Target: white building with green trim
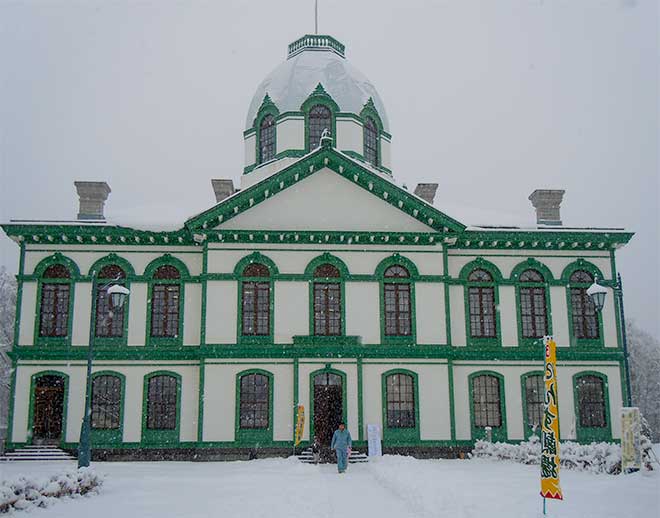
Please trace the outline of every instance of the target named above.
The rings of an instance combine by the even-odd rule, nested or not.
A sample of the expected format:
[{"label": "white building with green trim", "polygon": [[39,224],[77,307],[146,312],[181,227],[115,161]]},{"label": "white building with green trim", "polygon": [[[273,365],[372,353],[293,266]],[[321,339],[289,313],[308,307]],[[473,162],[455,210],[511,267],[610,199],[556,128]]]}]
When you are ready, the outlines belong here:
[{"label": "white building with green trim", "polygon": [[[76,221],[12,221],[1,226],[20,248],[8,448],[51,442],[73,450],[78,444],[85,395],[87,350],[93,340],[92,441],[97,458],[166,455],[179,458],[237,456],[256,450],[272,454],[291,451],[297,406],[303,404],[307,417],[302,446],[317,434],[324,443],[340,419],[345,421],[356,443],[364,446],[368,424],[381,426],[384,450],[442,455],[467,449],[491,427],[493,439],[516,442],[533,434],[541,414],[543,335],[553,335],[557,342],[561,438],[583,441],[620,438],[619,411],[625,398],[624,363],[617,297],[598,314],[585,291],[596,279],[611,292],[616,276],[615,252],[633,237],[621,229],[565,228],[558,217],[562,191],[535,191],[530,198],[537,209],[538,224],[528,228],[466,225],[433,206],[434,184],[420,184],[413,193],[395,183],[390,160],[391,135],[384,105],[372,84],[345,60],[343,45],[330,36],[308,35],[289,45],[289,57],[260,85],[249,109],[245,133],[245,163],[239,191],[230,180],[213,180],[218,203],[167,232],[117,225],[103,216],[103,204],[110,190],[104,182],[76,182],[82,205]],[[110,302],[103,287],[111,280],[131,289],[127,303],[102,323]]]}]

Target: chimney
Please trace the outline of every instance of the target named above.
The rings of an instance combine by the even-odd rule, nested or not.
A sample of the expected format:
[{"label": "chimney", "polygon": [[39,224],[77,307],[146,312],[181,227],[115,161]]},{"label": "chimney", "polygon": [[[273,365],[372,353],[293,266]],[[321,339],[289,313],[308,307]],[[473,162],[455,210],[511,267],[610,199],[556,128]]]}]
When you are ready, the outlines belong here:
[{"label": "chimney", "polygon": [[438,186],[438,183],[420,183],[415,187],[414,194],[416,195],[424,200],[428,203],[432,205],[435,197]]},{"label": "chimney", "polygon": [[107,182],[85,181],[73,181],[79,197],[79,212],[76,219],[83,220],[104,220],[104,205],[111,190]]},{"label": "chimney", "polygon": [[553,190],[537,189],[530,194],[529,199],[536,210],[537,220],[537,224],[562,226],[560,214],[560,207],[565,190]]},{"label": "chimney", "polygon": [[221,202],[221,201],[235,193],[236,191],[234,188],[233,181],[230,179],[213,179],[211,180],[217,203]]}]

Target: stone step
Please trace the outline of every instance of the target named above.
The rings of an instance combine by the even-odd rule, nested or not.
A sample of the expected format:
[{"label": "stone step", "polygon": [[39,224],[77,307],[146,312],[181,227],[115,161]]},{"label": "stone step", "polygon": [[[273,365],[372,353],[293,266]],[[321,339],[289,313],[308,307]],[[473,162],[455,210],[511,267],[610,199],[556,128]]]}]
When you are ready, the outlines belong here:
[{"label": "stone step", "polygon": [[[351,454],[348,460],[349,463],[365,463],[369,460],[367,455],[357,450],[352,450]],[[306,449],[296,457],[303,463],[314,463],[314,458],[311,449]]]},{"label": "stone step", "polygon": [[0,456],[0,461],[64,461],[75,460],[75,458],[59,448],[51,446],[34,445],[5,453],[4,455]]}]

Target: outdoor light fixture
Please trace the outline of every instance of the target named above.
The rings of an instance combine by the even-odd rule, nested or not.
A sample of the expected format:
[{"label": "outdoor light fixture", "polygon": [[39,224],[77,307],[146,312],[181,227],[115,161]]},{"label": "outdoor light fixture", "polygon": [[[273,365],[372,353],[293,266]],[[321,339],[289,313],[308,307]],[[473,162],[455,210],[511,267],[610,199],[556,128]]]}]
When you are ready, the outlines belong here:
[{"label": "outdoor light fixture", "polygon": [[607,291],[607,289],[597,283],[597,276],[594,282],[587,290],[587,294],[590,298],[594,304],[597,312],[601,312],[603,308]]},{"label": "outdoor light fixture", "polygon": [[130,292],[130,290],[123,286],[115,284],[108,288],[107,292],[110,297],[111,301],[111,306],[118,309],[122,307],[126,299]]},{"label": "outdoor light fixture", "polygon": [[[119,275],[109,283],[99,287],[99,291],[107,290],[106,292],[110,299],[110,306],[106,314],[98,315],[102,318],[100,322],[94,322],[94,310],[90,314],[89,337],[88,345],[85,402],[85,408],[81,428],[80,439],[78,449],[78,467],[89,467],[91,460],[91,444],[92,440],[91,433],[91,402],[93,351],[94,333],[96,326],[103,327],[108,319],[113,317],[113,309],[120,309],[123,305],[130,292],[129,288],[113,283],[120,280]],[[95,284],[92,285],[92,293],[94,293]]]}]

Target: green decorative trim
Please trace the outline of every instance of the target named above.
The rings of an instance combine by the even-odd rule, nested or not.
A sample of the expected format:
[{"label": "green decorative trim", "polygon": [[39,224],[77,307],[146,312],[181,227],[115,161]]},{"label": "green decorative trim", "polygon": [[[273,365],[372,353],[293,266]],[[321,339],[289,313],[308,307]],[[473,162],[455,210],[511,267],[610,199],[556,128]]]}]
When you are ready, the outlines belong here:
[{"label": "green decorative trim", "polygon": [[203,429],[204,415],[205,393],[205,359],[201,357],[199,368],[199,374],[198,401],[198,410],[197,433],[197,440],[199,443],[203,442]]},{"label": "green decorative trim", "polygon": [[343,334],[341,335],[331,335],[327,336],[323,335],[297,335],[293,336],[293,344],[297,346],[301,345],[314,347],[325,348],[332,346],[334,347],[346,345],[351,346],[359,346],[361,343],[361,336],[352,336]]},{"label": "green decorative trim", "polygon": [[[449,285],[446,281],[443,284],[444,291],[445,313],[445,320],[446,338],[447,344],[451,346],[452,344],[451,313],[450,292]],[[443,246],[443,277],[448,277],[448,257],[447,248]]]},{"label": "green decorative trim", "polygon": [[[523,427],[525,440],[534,435],[540,436],[540,427],[537,427],[534,431],[528,419],[526,389],[526,378],[534,376],[540,376],[543,381],[544,374],[543,370],[537,370],[535,371],[529,371],[520,376],[521,390],[522,413],[523,419]],[[542,386],[546,386],[544,381]]]},{"label": "green decorative trim", "polygon": [[[359,337],[330,336],[326,337],[312,337],[308,340],[300,339],[299,344],[273,344],[266,348],[262,345],[226,344],[206,344],[202,346],[183,346],[167,348],[157,348],[142,346],[131,346],[119,349],[101,349],[95,352],[95,360],[132,361],[153,361],[162,360],[198,362],[201,358],[212,359],[261,359],[316,358],[341,359],[346,358],[403,359],[450,359],[460,361],[526,361],[542,363],[543,348],[538,346],[492,348],[450,347],[445,344],[408,344],[398,345],[376,344],[360,344]],[[69,361],[86,361],[86,347],[57,347],[39,348],[31,346],[20,346],[8,353],[11,358],[23,361],[50,361],[54,360]],[[624,358],[620,348],[582,348],[560,347],[557,352],[558,361],[597,361],[620,362]]]},{"label": "green decorative trim", "polygon": [[[240,443],[245,444],[249,444],[255,447],[259,447],[263,444],[267,444],[273,442],[273,432],[274,412],[273,408],[274,380],[274,376],[271,372],[261,369],[250,369],[239,372],[236,376],[235,405],[235,439]],[[265,429],[240,429],[240,382],[242,377],[251,374],[261,374],[268,378],[269,388],[269,412],[268,427]]]},{"label": "green decorative trim", "polygon": [[290,58],[307,48],[325,48],[333,51],[342,57],[344,57],[345,47],[343,44],[331,36],[328,35],[308,34],[289,44],[288,49],[288,58]]},{"label": "green decorative trim", "polygon": [[459,274],[459,279],[463,282],[473,284],[472,282],[468,281],[468,276],[476,269],[482,269],[490,273],[495,283],[501,283],[503,279],[501,272],[495,264],[481,257],[477,257],[476,259],[464,265]]},{"label": "green decorative trim", "polygon": [[579,339],[575,336],[573,320],[573,310],[571,300],[571,287],[590,288],[590,283],[580,283],[578,284],[569,282],[570,276],[577,270],[583,270],[588,272],[598,279],[600,284],[606,285],[607,283],[601,282],[604,278],[602,272],[592,263],[580,258],[576,261],[566,266],[562,273],[561,279],[566,288],[566,299],[568,319],[569,342],[571,346],[583,348],[604,348],[604,329],[602,317],[602,312],[596,312],[598,323],[598,338],[594,339]]},{"label": "green decorative trim", "polygon": [[13,348],[19,346],[19,340],[22,312],[22,294],[24,281],[21,279],[24,273],[25,261],[25,243],[21,241],[20,246],[19,266],[17,278],[17,286],[16,307],[14,321]]},{"label": "green decorative trim", "polygon": [[[185,226],[192,232],[203,232],[207,229],[212,229],[265,200],[294,185],[323,168],[329,168],[374,195],[433,229],[448,235],[463,231],[466,227],[410,193],[331,147],[320,147],[307,156],[261,181],[222,201],[210,209],[186,221]],[[441,236],[433,235],[429,238],[441,240]],[[283,232],[268,232],[275,237]],[[230,230],[226,233],[230,235],[236,233]],[[323,235],[328,234],[324,232],[318,234]],[[403,241],[399,244],[407,244]]]},{"label": "green decorative trim", "polygon": [[363,388],[363,358],[357,358],[357,394],[358,416],[358,441],[364,441],[364,411]]},{"label": "green decorative trim", "polygon": [[[144,376],[143,386],[142,417],[142,444],[178,443],[180,440],[180,420],[182,383],[182,379],[181,375],[175,372],[166,370],[159,370],[151,372]],[[150,378],[162,375],[174,377],[177,383],[176,406],[176,425],[174,430],[151,430],[147,429],[148,412],[148,385]]]},{"label": "green decorative trim", "polygon": [[[382,416],[383,442],[388,444],[395,445],[403,443],[417,443],[420,439],[420,434],[419,391],[419,378],[416,372],[410,370],[399,368],[384,371],[381,376]],[[404,374],[413,377],[415,426],[412,428],[389,428],[387,424],[387,378],[394,374]]]},{"label": "green decorative trim", "polygon": [[91,278],[96,277],[97,273],[106,265],[117,265],[123,269],[128,279],[136,275],[133,265],[128,260],[113,252],[94,262],[88,271],[87,276]]},{"label": "green decorative trim", "polygon": [[[617,347],[623,347],[623,333],[621,319],[620,315],[621,311],[621,306],[619,298],[616,294],[616,290],[613,290],[614,292],[613,302],[615,306],[615,313],[617,336]],[[617,271],[614,251],[611,249],[610,254],[611,279],[613,280],[617,279]],[[624,379],[622,385],[622,389],[625,393],[627,386]],[[628,400],[624,393],[623,402]]]},{"label": "green decorative trim", "polygon": [[336,267],[339,271],[342,279],[351,276],[347,266],[341,259],[334,255],[326,252],[311,260],[306,267],[304,273],[305,277],[311,280],[315,279],[314,274],[314,270],[319,266],[323,264],[330,264]]},{"label": "green decorative trim", "polygon": [[124,419],[126,402],[126,379],[125,375],[119,372],[111,370],[96,371],[92,375],[92,388],[94,379],[100,376],[111,376],[119,378],[120,382],[120,406],[119,427],[116,429],[97,429],[91,428],[91,434],[92,448],[96,444],[117,444],[123,442]]},{"label": "green decorative trim", "polygon": [[[75,286],[75,278],[80,276],[80,272],[78,267],[75,262],[58,252],[52,255],[43,259],[35,268],[35,276],[38,282],[35,305],[38,308],[34,315],[35,321],[34,320],[33,342],[35,346],[66,346],[71,345],[74,315]],[[66,336],[60,337],[55,337],[41,336],[40,332],[41,322],[41,316],[42,290],[44,284],[65,284],[69,285],[69,304],[67,318],[67,332]],[[68,269],[71,276],[70,278],[61,278],[45,279],[43,275],[46,269],[51,266],[57,264],[62,264]]]},{"label": "green decorative trim", "polygon": [[189,280],[191,276],[187,267],[184,262],[168,253],[166,253],[150,262],[145,269],[143,277],[147,279],[152,279],[155,272],[160,266],[170,265],[175,267],[179,270],[181,282]]},{"label": "green decorative trim", "polygon": [[[516,282],[515,294],[517,321],[518,346],[526,346],[543,343],[543,336],[534,338],[527,338],[523,336],[522,315],[522,308],[520,290],[522,288],[543,288],[545,296],[546,335],[553,335],[553,324],[549,281],[554,280],[551,271],[542,263],[532,258],[528,258],[527,260],[520,263],[513,269],[510,278]],[[543,282],[537,283],[528,282],[520,283],[519,278],[520,274],[529,269],[538,271],[543,277]]]},{"label": "green decorative trim", "polygon": [[634,234],[618,229],[597,228],[559,230],[548,228],[531,230],[517,229],[497,230],[485,228],[465,230],[458,240],[451,247],[457,249],[519,249],[536,251],[547,250],[588,250],[592,251],[605,250],[627,244]]},{"label": "green decorative trim", "polygon": [[[609,385],[607,376],[601,372],[590,370],[586,370],[575,374],[572,378],[574,398],[574,405],[577,441],[581,443],[587,443],[605,441],[610,441],[612,436],[611,429],[611,417],[609,395]],[[578,379],[586,375],[590,375],[600,378],[603,384],[605,414],[606,426],[602,428],[588,427],[582,427],[580,424],[580,413],[578,391]]]},{"label": "green decorative trim", "polygon": [[483,375],[495,376],[499,381],[500,403],[501,423],[501,427],[492,427],[492,437],[493,441],[506,441],[508,437],[506,418],[506,410],[505,391],[504,376],[497,372],[489,370],[482,370],[468,375],[469,395],[469,405],[472,440],[482,439],[486,437],[485,428],[480,428],[475,426],[473,387],[473,379],[478,376]]},{"label": "green decorative trim", "polygon": [[327,366],[325,367],[314,371],[309,374],[309,392],[310,410],[309,417],[310,441],[312,441],[315,435],[314,424],[314,377],[320,374],[331,373],[340,376],[342,384],[342,419],[350,430],[347,420],[347,377],[345,372]]},{"label": "green decorative trim", "polygon": [[449,403],[450,425],[450,433],[451,439],[453,442],[456,438],[455,423],[455,392],[454,385],[453,366],[453,362],[450,358],[447,362],[448,375],[449,395]]},{"label": "green decorative trim", "polygon": [[30,389],[28,415],[28,444],[34,444],[34,417],[35,397],[36,381],[38,377],[50,375],[63,378],[64,382],[63,397],[62,420],[60,442],[61,447],[66,440],[69,392],[69,375],[60,371],[54,370],[44,370],[33,374],[30,379]]},{"label": "green decorative trim", "polygon": [[309,112],[314,106],[321,105],[327,108],[331,113],[331,136],[335,142],[336,140],[336,118],[337,114],[340,110],[339,107],[332,97],[326,92],[321,83],[319,83],[315,89],[302,104],[300,109],[305,115],[305,152],[308,153],[311,151],[309,140],[310,133],[309,122]]},{"label": "green decorative trim", "polygon": [[12,363],[12,367],[10,375],[9,407],[8,415],[7,420],[7,442],[9,443],[13,442],[14,416],[15,405],[16,395],[16,378],[17,362],[16,358],[11,358]]},{"label": "green decorative trim", "polygon": [[[292,398],[293,406],[292,435],[292,441],[295,448],[295,439],[297,420],[297,410],[299,403],[299,359],[294,357],[293,362],[293,396]],[[305,414],[305,421],[309,421],[309,415]],[[304,434],[304,425],[303,426],[303,436]],[[308,409],[305,412],[307,413]]]},{"label": "green decorative trim", "polygon": [[[396,253],[382,260],[377,267],[375,272],[379,282],[379,301],[381,342],[387,344],[406,343],[415,344],[417,341],[416,328],[416,307],[415,280],[420,277],[416,266],[412,261],[405,257]],[[385,300],[385,284],[406,284],[410,286],[410,335],[386,335],[386,328]],[[410,275],[408,278],[391,278],[385,279],[384,275],[386,270],[392,265],[399,265],[407,269]]]}]

